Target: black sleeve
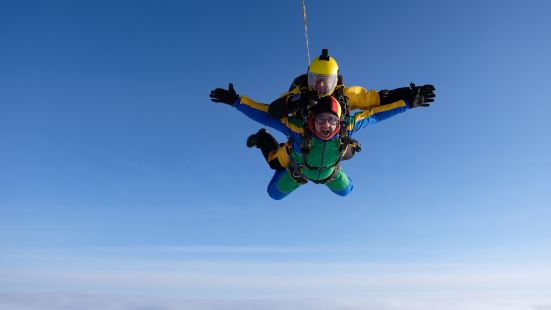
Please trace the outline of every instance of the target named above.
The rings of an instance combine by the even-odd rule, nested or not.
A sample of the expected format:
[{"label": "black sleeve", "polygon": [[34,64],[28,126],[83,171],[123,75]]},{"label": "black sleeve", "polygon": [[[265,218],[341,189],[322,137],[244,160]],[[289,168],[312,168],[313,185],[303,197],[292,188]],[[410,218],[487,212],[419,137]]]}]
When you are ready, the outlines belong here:
[{"label": "black sleeve", "polygon": [[269,106],[268,112],[271,117],[275,119],[280,119],[289,115],[292,111],[289,106],[291,104],[286,101],[290,97],[288,96],[284,96],[279,98],[272,102]]},{"label": "black sleeve", "polygon": [[399,88],[391,90],[383,90],[379,91],[380,103],[382,105],[389,104],[400,100],[404,100],[409,103],[413,100],[413,95],[410,87],[402,87],[404,88]]},{"label": "black sleeve", "polygon": [[300,75],[294,79],[289,89],[289,93],[290,92],[297,87],[301,88],[306,87],[307,87],[307,80],[308,82],[307,74],[303,74],[301,75]]}]

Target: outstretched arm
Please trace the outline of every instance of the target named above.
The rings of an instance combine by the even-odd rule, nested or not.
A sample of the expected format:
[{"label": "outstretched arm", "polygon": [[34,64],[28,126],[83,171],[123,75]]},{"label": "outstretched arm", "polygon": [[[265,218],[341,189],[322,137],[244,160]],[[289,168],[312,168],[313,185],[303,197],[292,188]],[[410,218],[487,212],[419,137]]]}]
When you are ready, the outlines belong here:
[{"label": "outstretched arm", "polygon": [[236,108],[251,119],[256,121],[266,126],[276,129],[284,134],[289,135],[289,128],[285,125],[286,121],[272,118],[268,113],[268,105],[256,102],[253,100],[245,96],[239,96],[233,87],[233,84],[230,83],[228,89],[218,88],[211,91],[210,95],[209,95],[212,101],[226,104]]},{"label": "outstretched arm", "polygon": [[391,117],[406,111],[408,109],[419,107],[428,107],[430,102],[434,102],[435,93],[434,92],[435,89],[433,85],[424,85],[419,87],[412,83],[411,82],[410,87],[396,89],[391,91],[385,90],[379,92],[381,95],[381,100],[380,105],[368,109],[360,113],[355,114],[350,123],[352,124],[347,129],[354,132],[370,124],[373,124]]},{"label": "outstretched arm", "polygon": [[362,87],[358,86],[345,87],[343,90],[343,94],[348,98],[349,109],[351,110],[360,109],[364,111],[382,105],[392,104],[398,101],[403,100],[412,106],[428,106],[427,102],[434,102],[434,86],[429,84],[421,86],[416,86],[411,82],[410,87],[406,87],[389,90],[382,90],[377,92],[376,90],[368,90]]},{"label": "outstretched arm", "polygon": [[391,117],[406,111],[409,108],[405,101],[400,100],[391,104],[383,105],[370,108],[362,112],[357,113],[353,116],[351,116],[350,124],[347,129],[352,132],[355,132],[362,128],[366,127],[368,125],[373,124]]}]

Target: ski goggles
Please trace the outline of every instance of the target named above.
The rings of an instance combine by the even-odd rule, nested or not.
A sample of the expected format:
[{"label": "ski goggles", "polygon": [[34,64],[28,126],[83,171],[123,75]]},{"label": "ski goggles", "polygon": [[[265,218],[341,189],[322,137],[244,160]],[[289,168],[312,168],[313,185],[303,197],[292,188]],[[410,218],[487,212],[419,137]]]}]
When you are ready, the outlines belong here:
[{"label": "ski goggles", "polygon": [[339,119],[337,116],[333,115],[329,116],[323,115],[317,115],[315,119],[316,123],[321,124],[319,125],[326,123],[324,122],[328,122],[331,125],[335,125],[338,123]]}]

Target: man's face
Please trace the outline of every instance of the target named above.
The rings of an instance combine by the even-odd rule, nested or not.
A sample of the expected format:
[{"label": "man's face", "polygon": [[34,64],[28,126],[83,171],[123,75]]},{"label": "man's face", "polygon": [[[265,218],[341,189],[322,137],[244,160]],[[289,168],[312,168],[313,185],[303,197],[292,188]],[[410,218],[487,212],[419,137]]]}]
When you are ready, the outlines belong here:
[{"label": "man's face", "polygon": [[336,86],[338,79],[338,75],[320,75],[310,72],[308,74],[308,86],[310,90],[315,91],[321,96],[329,95],[333,92]]},{"label": "man's face", "polygon": [[316,91],[320,94],[324,94],[328,93],[327,81],[323,78],[319,78],[315,80],[314,83],[313,87],[315,91]]},{"label": "man's face", "polygon": [[334,132],[338,125],[339,118],[333,113],[324,112],[315,116],[315,128],[321,138],[326,140],[331,138],[331,134]]}]

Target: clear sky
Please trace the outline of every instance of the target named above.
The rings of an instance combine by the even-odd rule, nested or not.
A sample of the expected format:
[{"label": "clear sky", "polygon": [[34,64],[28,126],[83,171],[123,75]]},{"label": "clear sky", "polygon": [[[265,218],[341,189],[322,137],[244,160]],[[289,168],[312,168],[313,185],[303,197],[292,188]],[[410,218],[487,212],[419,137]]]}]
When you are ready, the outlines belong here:
[{"label": "clear sky", "polygon": [[311,57],[326,47],[339,64],[346,85],[381,90],[431,82],[436,88],[436,102],[429,108],[412,110],[358,132],[364,150],[343,166],[355,185],[349,197],[338,197],[322,185],[306,184],[282,201],[272,201],[265,191],[272,174],[258,150],[245,147],[245,138],[261,127],[231,107],[209,101],[209,90],[233,82],[238,93],[268,104],[286,90],[294,77],[307,71],[307,58],[300,1],[23,1],[0,2],[0,308],[5,309],[331,309],[551,310],[551,180],[551,124],[548,119],[551,109],[551,2],[542,0],[516,1],[306,1]]}]

